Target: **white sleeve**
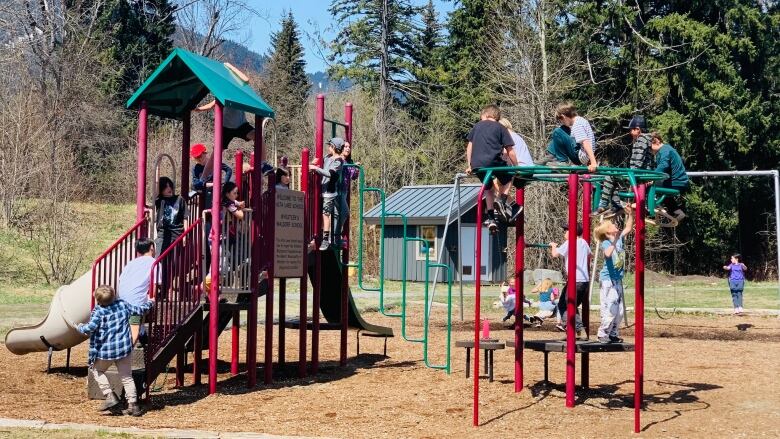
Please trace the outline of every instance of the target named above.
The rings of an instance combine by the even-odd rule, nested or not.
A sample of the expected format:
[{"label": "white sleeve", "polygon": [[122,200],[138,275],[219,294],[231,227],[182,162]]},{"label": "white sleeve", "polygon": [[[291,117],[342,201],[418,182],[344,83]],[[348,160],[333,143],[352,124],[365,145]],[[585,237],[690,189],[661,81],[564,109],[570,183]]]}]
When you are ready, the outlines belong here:
[{"label": "white sleeve", "polygon": [[571,135],[577,143],[581,143],[585,140],[591,140],[592,143],[596,143],[593,141],[594,137],[592,129],[589,123],[585,118],[581,117],[577,117],[571,129]]},{"label": "white sleeve", "polygon": [[558,246],[557,251],[560,255],[566,257],[568,253],[568,241],[565,241]]}]

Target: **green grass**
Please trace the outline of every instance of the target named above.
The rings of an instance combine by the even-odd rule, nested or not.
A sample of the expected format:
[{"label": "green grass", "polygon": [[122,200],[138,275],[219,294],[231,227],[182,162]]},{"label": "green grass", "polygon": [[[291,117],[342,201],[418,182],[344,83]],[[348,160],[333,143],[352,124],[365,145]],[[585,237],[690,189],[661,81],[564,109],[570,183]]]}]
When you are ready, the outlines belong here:
[{"label": "green grass", "polygon": [[35,439],[45,437],[48,439],[78,439],[101,438],[113,439],[128,438],[139,439],[149,437],[147,436],[124,433],[111,433],[103,430],[91,431],[87,431],[68,429],[50,429],[18,428],[0,427],[0,438],[25,439]]}]

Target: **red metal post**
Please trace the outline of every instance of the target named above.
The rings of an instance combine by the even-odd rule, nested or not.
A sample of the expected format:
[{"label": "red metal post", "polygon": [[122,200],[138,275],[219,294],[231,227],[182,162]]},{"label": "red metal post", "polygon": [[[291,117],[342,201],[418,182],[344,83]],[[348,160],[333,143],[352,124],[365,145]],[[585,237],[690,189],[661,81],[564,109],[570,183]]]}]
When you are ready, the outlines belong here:
[{"label": "red metal post", "polygon": [[[312,315],[313,319],[312,336],[312,373],[316,375],[319,365],[319,331],[321,280],[321,255],[318,250],[315,250],[315,276],[312,280],[313,290],[313,294]],[[316,98],[315,135],[315,157],[322,165],[324,144],[323,140],[324,122],[324,105],[325,96],[319,93]],[[311,185],[311,197],[313,198],[311,214],[313,218],[313,226],[312,234],[317,237],[315,245],[319,246],[319,239],[321,239],[321,225],[319,185],[314,181]]]},{"label": "red metal post", "polygon": [[[232,317],[231,340],[231,375],[237,375],[239,371],[239,357],[240,319],[240,311],[234,311]],[[236,153],[234,158],[235,162],[234,174],[235,176],[235,183],[237,187],[239,196],[243,194],[242,190],[243,176],[243,152],[239,150]]]},{"label": "red metal post", "polygon": [[255,124],[254,150],[250,156],[250,163],[252,167],[249,202],[253,209],[251,233],[251,270],[250,274],[251,298],[247,315],[247,345],[246,352],[247,358],[248,386],[252,389],[256,384],[257,364],[257,327],[259,276],[261,268],[261,242],[260,237],[262,222],[262,214],[261,167],[254,167],[254,156],[262,157],[263,142],[262,117],[255,115]]},{"label": "red metal post", "polygon": [[515,290],[516,292],[514,338],[515,344],[515,392],[521,392],[523,385],[523,352],[524,348],[523,319],[524,268],[525,237],[524,236],[524,188],[518,188],[515,195],[516,203],[522,210],[518,216],[516,224],[516,241],[515,264]]},{"label": "red metal post", "polygon": [[235,166],[234,171],[235,181],[238,191],[239,197],[241,197],[243,193],[243,152],[239,150],[236,152],[234,160],[235,160]]},{"label": "red metal post", "polygon": [[474,347],[473,394],[473,427],[479,426],[479,378],[480,374],[479,363],[480,356],[479,352],[480,332],[480,314],[481,292],[480,286],[481,280],[481,258],[482,242],[481,238],[483,210],[483,199],[485,188],[482,184],[477,199],[477,219],[475,253],[475,302],[474,339],[475,343]]},{"label": "red metal post", "polygon": [[[221,223],[220,218],[222,181],[221,174],[217,173],[213,179],[212,196],[210,237],[211,241],[211,266],[210,270],[211,280],[211,287],[209,297],[209,395],[216,392],[218,350],[219,298],[219,283],[220,239]],[[213,157],[217,167],[222,163],[223,117],[223,105],[217,101],[214,107],[215,126]]]},{"label": "red metal post", "polygon": [[[586,241],[590,243],[591,237],[591,220],[590,215],[592,207],[592,194],[593,188],[591,180],[587,179],[583,183],[582,209],[583,237]],[[589,387],[589,353],[581,353],[581,386],[586,389]],[[590,336],[589,327],[590,307],[589,298],[589,293],[583,298],[582,305],[582,321],[586,336]],[[588,257],[588,268],[590,265],[593,257]],[[590,267],[586,272],[591,273]],[[596,247],[598,249],[598,243]]]},{"label": "red metal post", "polygon": [[[136,215],[136,221],[141,221],[144,217],[146,197],[147,163],[147,154],[148,138],[147,134],[148,120],[148,107],[146,101],[142,101],[139,112],[138,133],[138,144],[137,159],[138,163],[137,178]],[[142,236],[146,236],[147,231],[143,230]]]},{"label": "red metal post", "polygon": [[239,355],[240,322],[240,311],[233,311],[232,319],[231,336],[231,374],[236,376],[239,372],[239,363],[238,359]]},{"label": "red metal post", "polygon": [[353,106],[351,102],[346,102],[344,110],[344,122],[347,126],[345,136],[345,140],[351,144],[353,136],[352,137],[353,131],[352,129],[353,125]]},{"label": "red metal post", "polygon": [[567,283],[567,298],[566,345],[566,407],[575,407],[575,361],[576,344],[575,327],[577,306],[576,301],[576,285],[577,235],[576,231],[578,219],[578,192],[579,176],[571,173],[568,178],[569,191],[568,196],[569,205],[568,212],[568,236],[567,240],[568,246]]},{"label": "red metal post", "polygon": [[[345,367],[347,359],[348,314],[349,274],[348,263],[349,265],[349,248],[347,245],[342,251],[342,271],[341,306],[341,324],[340,357],[340,365]],[[345,137],[347,142],[352,142],[352,104],[348,102],[344,108],[344,118],[346,127],[345,132]],[[347,212],[340,212],[341,215],[346,215],[343,225],[343,230],[339,231],[341,236],[346,236],[346,241],[349,242],[350,230],[350,214],[348,208]],[[350,206],[350,181],[347,179],[346,188],[347,206]],[[358,220],[362,221],[362,218]]]},{"label": "red metal post", "polygon": [[[307,270],[305,269],[300,282],[299,341],[299,377],[306,377],[307,320],[307,292],[308,294]],[[309,229],[310,225],[309,219],[311,215],[309,201],[309,163],[310,157],[308,148],[304,148],[302,152],[300,183],[301,181],[301,189],[304,194],[304,230],[303,259],[304,267],[308,267],[308,246],[311,238]]]},{"label": "red metal post", "polygon": [[192,368],[193,380],[195,385],[199,385],[202,383],[201,378],[201,370],[200,365],[202,358],[202,331],[197,330],[193,337],[193,364]]},{"label": "red metal post", "polygon": [[634,407],[634,432],[639,434],[641,425],[640,419],[643,396],[644,356],[644,272],[645,268],[644,251],[646,235],[645,210],[646,198],[646,184],[640,184],[635,188],[636,202],[635,275],[635,384]]},{"label": "red metal post", "polygon": [[182,121],[182,140],[181,163],[181,173],[180,194],[186,199],[189,192],[190,166],[190,153],[191,131],[191,111],[186,111],[183,116]]},{"label": "red metal post", "polygon": [[266,385],[272,383],[273,365],[273,312],[274,278],[273,253],[275,238],[275,196],[276,192],[275,183],[275,174],[269,174],[268,179],[269,207],[267,206],[267,215],[265,227],[266,235],[268,240],[265,247],[266,254],[264,258],[268,272],[268,286],[266,296],[266,304],[264,348],[265,348],[264,381]]}]

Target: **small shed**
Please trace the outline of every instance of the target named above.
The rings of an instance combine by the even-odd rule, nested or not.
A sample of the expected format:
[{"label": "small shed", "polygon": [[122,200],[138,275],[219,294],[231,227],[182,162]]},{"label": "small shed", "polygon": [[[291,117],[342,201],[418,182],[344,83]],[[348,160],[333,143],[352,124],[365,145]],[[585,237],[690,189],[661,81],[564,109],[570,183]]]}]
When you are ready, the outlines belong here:
[{"label": "small shed", "polygon": [[[429,243],[431,262],[437,262],[444,242],[442,262],[452,269],[453,281],[475,281],[475,251],[477,223],[477,198],[480,184],[460,185],[460,197],[456,196],[447,236],[444,236],[454,185],[405,186],[387,198],[385,209],[386,213],[397,213],[407,215],[407,237],[421,237]],[[401,280],[403,272],[402,261],[403,250],[407,255],[406,277],[411,281],[425,281],[425,255],[420,242],[411,242],[403,249],[403,220],[397,216],[385,216],[384,255],[385,279]],[[482,226],[482,243],[481,282],[486,283],[500,283],[506,279],[507,243],[507,226],[501,226],[496,234],[492,235]],[[368,225],[380,225],[381,206],[376,206],[363,216]],[[461,221],[461,249],[457,244],[457,210],[460,203]],[[463,261],[463,273],[458,273],[460,257]],[[444,271],[440,270],[438,281],[445,281]],[[432,280],[436,269],[431,269],[430,280]]]}]

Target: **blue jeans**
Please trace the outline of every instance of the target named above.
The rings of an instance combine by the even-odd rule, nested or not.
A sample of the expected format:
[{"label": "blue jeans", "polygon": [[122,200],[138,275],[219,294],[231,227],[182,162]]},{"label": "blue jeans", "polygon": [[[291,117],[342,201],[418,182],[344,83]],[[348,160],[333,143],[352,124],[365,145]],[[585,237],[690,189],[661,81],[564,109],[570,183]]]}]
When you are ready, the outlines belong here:
[{"label": "blue jeans", "polygon": [[736,308],[741,308],[743,305],[743,300],[744,280],[729,280],[729,285],[731,293],[733,305]]}]

